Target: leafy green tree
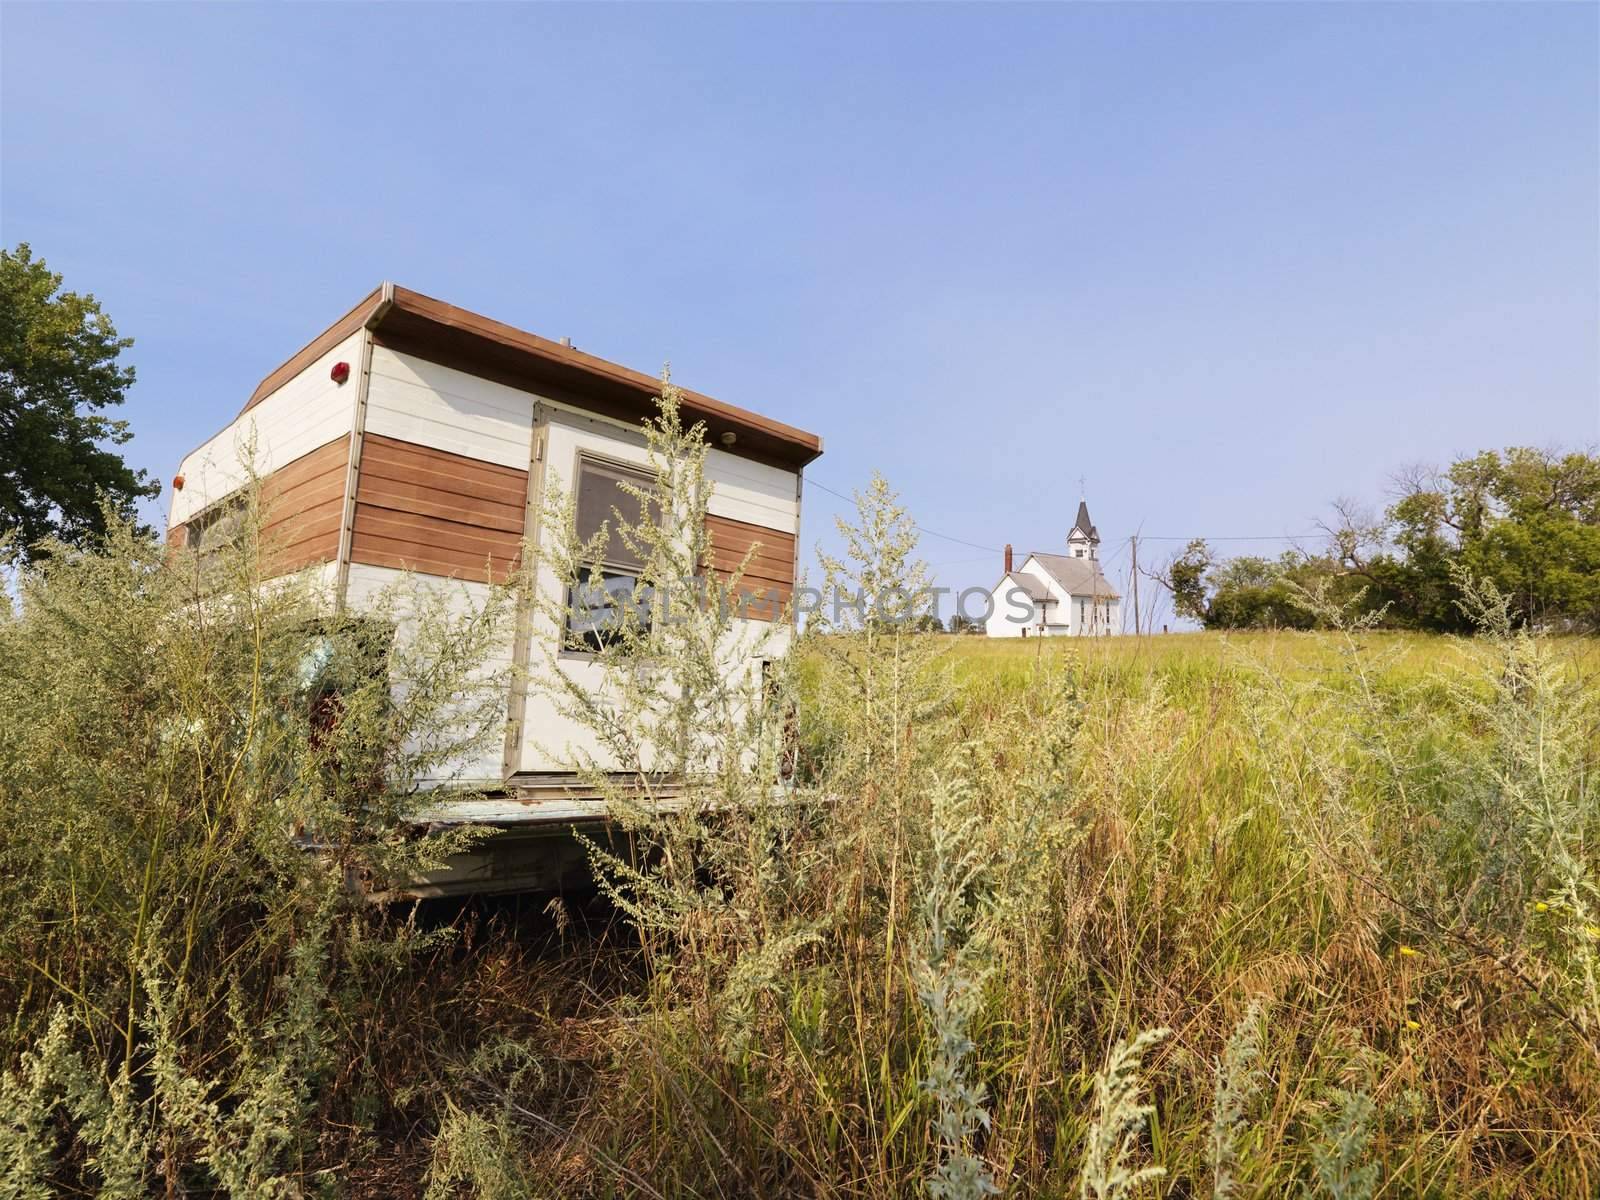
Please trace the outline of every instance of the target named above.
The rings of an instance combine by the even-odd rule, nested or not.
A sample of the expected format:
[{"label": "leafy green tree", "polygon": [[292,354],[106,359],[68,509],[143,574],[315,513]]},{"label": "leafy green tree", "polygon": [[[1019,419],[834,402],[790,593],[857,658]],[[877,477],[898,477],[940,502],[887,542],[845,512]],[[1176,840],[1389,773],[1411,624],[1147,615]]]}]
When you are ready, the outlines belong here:
[{"label": "leafy green tree", "polygon": [[1491,579],[1512,601],[1521,619],[1535,624],[1592,630],[1600,627],[1600,457],[1581,453],[1557,454],[1530,448],[1512,448],[1501,454],[1489,452],[1453,466],[1450,477],[1459,496],[1467,482],[1481,487],[1482,528],[1461,542],[1461,563],[1474,577]]},{"label": "leafy green tree", "polygon": [[1468,632],[1467,616],[1461,611],[1452,572],[1458,553],[1450,501],[1442,492],[1413,482],[1387,513],[1388,534],[1398,554],[1376,556],[1360,574],[1390,606],[1391,618],[1396,624],[1440,632]]},{"label": "leafy green tree", "polygon": [[1178,616],[1204,622],[1207,611],[1206,576],[1215,561],[1213,555],[1205,540],[1195,539],[1188,543],[1184,551],[1169,563],[1162,580],[1172,595],[1174,611]]},{"label": "leafy green tree", "polygon": [[1413,471],[1401,481],[1401,493],[1378,528],[1362,530],[1357,522],[1345,520],[1334,536],[1344,570],[1371,585],[1374,601],[1390,604],[1390,623],[1437,631],[1465,631],[1471,627],[1460,605],[1459,573],[1491,581],[1510,601],[1513,618],[1519,622],[1577,630],[1600,629],[1600,457],[1582,452],[1564,453],[1515,446],[1504,451],[1487,451],[1456,461],[1444,472]]},{"label": "leafy green tree", "polygon": [[1507,600],[1511,619],[1518,624],[1577,632],[1600,631],[1600,455],[1515,447],[1461,458],[1444,471],[1416,467],[1398,477],[1398,498],[1379,516],[1348,500],[1337,501],[1326,555],[1291,552],[1274,561],[1251,557],[1218,561],[1204,541],[1192,541],[1160,578],[1172,592],[1175,612],[1212,628],[1312,628],[1318,623],[1299,601],[1300,589],[1320,591],[1333,603],[1378,615],[1385,626],[1467,634],[1475,628],[1464,602],[1462,579],[1489,581]]},{"label": "leafy green tree", "polygon": [[1328,558],[1290,550],[1275,560],[1251,556],[1217,560],[1204,540],[1194,540],[1168,566],[1161,579],[1173,594],[1176,614],[1198,621],[1207,629],[1281,628],[1308,629],[1317,626],[1316,618],[1299,600],[1297,588],[1312,589],[1320,582],[1338,576],[1337,564]]},{"label": "leafy green tree", "polygon": [[1311,628],[1315,622],[1313,616],[1297,600],[1292,584],[1309,586],[1316,577],[1328,574],[1326,565],[1291,550],[1276,560],[1245,556],[1229,560],[1214,569],[1207,578],[1212,594],[1203,619],[1207,628]]},{"label": "leafy green tree", "polygon": [[105,416],[105,411],[121,404],[134,379],[133,367],[118,365],[119,354],[133,343],[121,337],[95,297],[61,290],[62,280],[22,242],[14,252],[0,249],[0,534],[14,534],[23,553],[48,536],[79,545],[106,532],[103,496],[119,516],[131,517],[137,500],[158,494],[160,485],[127,465],[111,447],[126,443],[131,436],[126,422]]}]

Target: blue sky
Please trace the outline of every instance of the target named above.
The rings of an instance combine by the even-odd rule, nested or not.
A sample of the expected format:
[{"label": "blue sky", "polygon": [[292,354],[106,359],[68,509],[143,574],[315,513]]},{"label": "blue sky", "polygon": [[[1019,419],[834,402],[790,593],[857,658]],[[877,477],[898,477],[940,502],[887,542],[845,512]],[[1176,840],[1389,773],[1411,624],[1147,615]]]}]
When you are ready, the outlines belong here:
[{"label": "blue sky", "polygon": [[[235,6],[0,5],[0,237],[32,244],[75,289],[95,292],[135,344],[131,459],[166,481],[191,446],[231,418],[262,376],[384,277],[648,371],[670,358],[679,382],[823,434],[828,452],[808,473],[806,542],[826,535],[837,499],[880,468],[927,528],[982,547],[1060,548],[1084,480],[1115,579],[1125,579],[1126,536],[1283,535],[1308,529],[1339,494],[1379,500],[1397,467],[1505,444],[1591,445],[1600,433],[1600,6],[1572,4],[908,6]],[[924,554],[949,586],[993,583],[999,555],[930,535]],[[1146,542],[1146,559],[1177,544]]]}]

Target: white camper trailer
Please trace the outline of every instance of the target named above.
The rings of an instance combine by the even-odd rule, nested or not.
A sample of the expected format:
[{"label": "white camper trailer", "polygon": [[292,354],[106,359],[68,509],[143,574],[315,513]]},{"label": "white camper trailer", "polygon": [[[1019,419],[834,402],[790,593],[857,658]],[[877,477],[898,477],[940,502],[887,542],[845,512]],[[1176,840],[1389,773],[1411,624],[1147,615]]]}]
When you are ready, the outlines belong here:
[{"label": "white camper trailer", "polygon": [[[576,492],[581,515],[587,493],[607,511],[618,484],[647,461],[641,424],[653,415],[660,382],[653,377],[385,282],[261,381],[236,419],[184,458],[175,481],[167,535],[172,545],[202,545],[247,480],[246,447],[271,503],[267,533],[278,548],[274,571],[316,571],[341,606],[354,611],[404,571],[446,581],[467,604],[515,566],[525,538],[537,546],[539,500],[546,485]],[[759,601],[742,609],[750,620],[782,620],[796,577],[803,468],[822,453],[818,436],[687,390],[683,393],[684,422],[704,421],[711,444],[705,470],[713,486],[707,517],[715,549],[714,571],[728,571],[756,546],[742,580]],[[523,836],[604,818],[603,802],[582,788],[557,750],[585,738],[511,670],[504,744],[465,767],[458,781],[489,790],[491,801],[442,807],[441,819],[488,823]],[[507,854],[502,847],[423,891],[507,890],[538,885],[527,855]],[[502,666],[528,667],[535,638],[561,639],[564,630],[544,627],[529,613],[503,646]],[[577,679],[599,670],[576,653],[560,664]],[[559,587],[559,582],[541,575],[535,586]]]}]

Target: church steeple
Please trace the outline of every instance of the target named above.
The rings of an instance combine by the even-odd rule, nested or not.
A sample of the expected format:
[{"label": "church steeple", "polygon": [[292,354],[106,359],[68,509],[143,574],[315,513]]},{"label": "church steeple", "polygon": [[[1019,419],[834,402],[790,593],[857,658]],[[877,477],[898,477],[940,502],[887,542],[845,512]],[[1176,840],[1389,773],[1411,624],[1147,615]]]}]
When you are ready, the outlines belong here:
[{"label": "church steeple", "polygon": [[1085,500],[1080,499],[1075,522],[1066,539],[1074,557],[1097,559],[1097,549],[1101,539],[1090,517]]}]

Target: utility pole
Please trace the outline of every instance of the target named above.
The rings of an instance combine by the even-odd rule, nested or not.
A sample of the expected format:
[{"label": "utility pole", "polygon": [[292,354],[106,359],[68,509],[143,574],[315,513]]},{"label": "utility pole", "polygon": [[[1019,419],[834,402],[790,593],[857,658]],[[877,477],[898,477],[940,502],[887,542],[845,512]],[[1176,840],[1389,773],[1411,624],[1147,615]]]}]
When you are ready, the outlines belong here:
[{"label": "utility pole", "polygon": [[1136,636],[1140,636],[1141,628],[1141,621],[1138,592],[1138,579],[1139,571],[1137,555],[1137,535],[1133,535],[1131,539],[1132,589],[1133,610]]}]

